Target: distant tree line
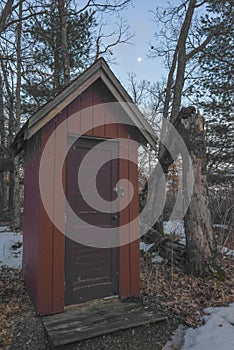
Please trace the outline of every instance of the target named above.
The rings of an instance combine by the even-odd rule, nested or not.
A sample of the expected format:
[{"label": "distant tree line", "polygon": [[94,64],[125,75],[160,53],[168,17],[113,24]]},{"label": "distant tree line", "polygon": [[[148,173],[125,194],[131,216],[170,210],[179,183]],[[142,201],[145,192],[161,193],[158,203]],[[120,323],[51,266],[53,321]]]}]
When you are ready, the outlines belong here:
[{"label": "distant tree line", "polygon": [[[24,121],[45,103],[52,99],[80,73],[92,63],[101,55],[105,56],[107,60],[112,60],[112,48],[121,43],[128,43],[131,37],[128,26],[122,18],[120,12],[131,4],[131,0],[103,0],[99,1],[93,0],[81,1],[65,0],[2,0],[0,6],[0,219],[11,219],[16,226],[20,226],[20,183],[23,178],[22,159],[14,158],[10,147],[16,134]],[[106,13],[113,14],[112,31],[106,25]]]}]

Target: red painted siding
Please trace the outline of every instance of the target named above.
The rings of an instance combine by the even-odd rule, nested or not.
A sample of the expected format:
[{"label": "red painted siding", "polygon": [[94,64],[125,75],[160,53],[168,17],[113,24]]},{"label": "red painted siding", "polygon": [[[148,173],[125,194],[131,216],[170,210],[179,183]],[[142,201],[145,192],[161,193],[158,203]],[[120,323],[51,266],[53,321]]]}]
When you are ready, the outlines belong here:
[{"label": "red painted siding", "polygon": [[[24,194],[24,209],[23,232],[24,232],[23,239],[24,250],[23,251],[23,258],[24,274],[27,288],[34,303],[37,308],[38,302],[38,273],[39,247],[39,243],[40,227],[39,223],[40,219],[40,212],[39,189],[39,176],[40,152],[40,148],[38,147],[31,156],[27,161],[24,178],[24,185],[25,189]],[[25,153],[29,153],[27,149]]]},{"label": "red painted siding", "polygon": [[[24,249],[25,275],[27,285],[39,313],[44,315],[63,311],[64,303],[64,236],[51,222],[39,197],[39,190],[38,177],[40,157],[39,151],[34,160],[26,165],[25,178],[25,190]],[[50,205],[56,215],[62,217],[65,210],[65,205],[57,205],[56,193],[55,188],[57,181],[61,181],[58,176],[58,170],[60,166],[60,155],[66,151],[67,133],[77,134],[89,129],[86,135],[107,138],[140,139],[139,135],[135,128],[131,128],[120,125],[112,124],[93,128],[94,118],[102,122],[114,122],[116,113],[121,111],[111,110],[109,106],[101,106],[95,114],[93,106],[104,102],[115,102],[113,96],[101,81],[97,81],[50,122],[41,129],[41,149],[42,151],[51,133],[56,129],[55,145],[48,155],[51,159],[50,170],[55,181],[49,181],[48,191],[53,199]],[[120,298],[135,296],[139,297],[139,240],[120,247]],[[138,204],[137,165],[122,159],[119,164],[120,170],[120,178],[131,180],[135,190],[134,197],[130,205],[120,213],[120,226],[125,224],[138,215]],[[130,236],[138,230],[137,224],[126,231],[121,231],[122,237]],[[131,146],[127,140],[127,146],[120,146],[120,159],[124,154],[128,156]],[[59,133],[56,127],[67,118],[64,133]],[[137,145],[131,147],[131,150],[137,163]],[[87,115],[83,110],[89,106],[89,114],[92,118],[88,122]],[[65,171],[63,171],[63,186],[66,187]],[[75,121],[68,118],[76,112]]]}]

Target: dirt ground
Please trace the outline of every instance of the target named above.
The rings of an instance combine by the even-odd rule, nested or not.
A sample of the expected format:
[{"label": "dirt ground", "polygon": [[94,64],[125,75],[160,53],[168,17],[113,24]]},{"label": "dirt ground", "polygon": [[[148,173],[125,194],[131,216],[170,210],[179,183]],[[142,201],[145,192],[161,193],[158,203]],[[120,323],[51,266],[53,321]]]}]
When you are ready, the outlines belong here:
[{"label": "dirt ground", "polygon": [[[196,278],[185,274],[181,271],[177,271],[175,267],[167,265],[165,262],[153,264],[150,261],[150,257],[146,254],[142,256],[141,265],[141,279],[143,302],[152,306],[157,310],[166,315],[168,320],[159,324],[142,327],[131,330],[118,332],[110,335],[84,341],[75,346],[65,347],[72,350],[79,349],[86,350],[94,349],[153,350],[160,350],[167,341],[172,337],[173,333],[180,323],[186,326],[196,326],[200,323],[204,308],[211,306],[225,306],[234,301],[234,259],[230,257],[222,257],[222,266],[226,276],[224,281],[213,278],[209,279]],[[36,314],[33,306],[25,288],[21,271],[1,266],[0,271],[0,349],[9,350],[40,350],[51,349],[40,318]]]},{"label": "dirt ground", "polygon": [[[223,257],[222,264],[226,277],[224,281],[213,279],[208,280],[189,276],[164,263],[158,264],[151,264],[149,258],[146,254],[142,259],[141,274],[141,278],[143,302],[152,306],[157,310],[164,313],[168,318],[166,322],[115,333],[110,335],[84,341],[74,346],[66,347],[66,349],[125,349],[160,350],[163,346],[171,337],[175,329],[181,324],[188,326],[194,326],[198,325],[203,314],[202,310],[206,307],[213,306],[222,306],[234,302],[234,291],[233,287],[234,273],[234,259],[230,257]],[[40,350],[51,349],[40,318],[36,314],[33,306],[25,288],[21,271],[1,266],[0,271],[0,349],[15,350]]]}]

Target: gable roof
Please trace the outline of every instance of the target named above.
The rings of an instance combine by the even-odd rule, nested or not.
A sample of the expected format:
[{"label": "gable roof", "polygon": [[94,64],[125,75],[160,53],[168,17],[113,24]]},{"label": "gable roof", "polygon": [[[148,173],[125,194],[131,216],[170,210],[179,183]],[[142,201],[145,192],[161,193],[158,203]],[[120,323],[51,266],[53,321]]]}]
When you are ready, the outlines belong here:
[{"label": "gable roof", "polygon": [[111,70],[106,62],[103,58],[99,58],[86,70],[52,100],[47,103],[29,118],[26,123],[17,135],[15,140],[13,146],[17,153],[24,147],[17,144],[20,139],[21,142],[29,139],[75,99],[98,79],[101,79],[118,102],[126,102],[122,106],[134,124],[138,128],[140,132],[151,146],[151,147],[155,148],[157,138],[155,133],[138,108],[134,103],[129,95]]}]

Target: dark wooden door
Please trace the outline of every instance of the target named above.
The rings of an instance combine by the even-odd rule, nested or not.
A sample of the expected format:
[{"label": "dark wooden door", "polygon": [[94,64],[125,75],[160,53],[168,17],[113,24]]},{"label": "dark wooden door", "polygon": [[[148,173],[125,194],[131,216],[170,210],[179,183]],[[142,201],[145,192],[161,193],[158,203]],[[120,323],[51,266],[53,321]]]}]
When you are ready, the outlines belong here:
[{"label": "dark wooden door", "polygon": [[[85,201],[82,195],[78,182],[78,171],[84,171],[87,178],[87,186],[86,190],[92,192],[92,187],[90,187],[88,182],[90,177],[97,166],[96,161],[104,152],[107,162],[97,171],[96,186],[98,192],[103,199],[111,203],[116,198],[116,194],[113,190],[119,178],[119,168],[117,156],[118,154],[118,143],[111,141],[104,145],[101,140],[87,138],[83,138],[76,141],[69,150],[67,157],[67,169],[66,173],[67,189],[67,199],[73,211],[85,222],[93,226],[88,228],[82,225],[76,226],[70,223],[69,213],[67,216],[65,250],[65,305],[80,303],[97,298],[119,294],[119,285],[118,281],[119,273],[119,248],[96,248],[92,246],[92,242],[88,242],[89,245],[81,244],[69,238],[71,232],[78,237],[81,232],[89,237],[93,235],[95,242],[95,227],[104,227],[108,232],[108,228],[118,227],[118,215],[111,213],[98,211]],[[80,167],[81,162],[91,150],[94,164],[89,164],[88,168]]]}]

